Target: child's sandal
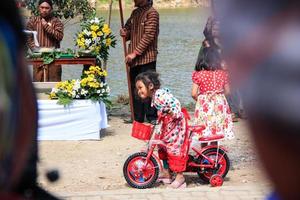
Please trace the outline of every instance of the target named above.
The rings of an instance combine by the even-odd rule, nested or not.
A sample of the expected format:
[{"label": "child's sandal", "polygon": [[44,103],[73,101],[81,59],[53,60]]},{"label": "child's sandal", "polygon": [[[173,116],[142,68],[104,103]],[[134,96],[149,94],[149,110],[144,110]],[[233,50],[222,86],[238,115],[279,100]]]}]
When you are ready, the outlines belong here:
[{"label": "child's sandal", "polygon": [[157,180],[157,182],[165,184],[171,184],[172,183],[172,179],[170,178],[163,177],[159,177]]},{"label": "child's sandal", "polygon": [[185,181],[181,182],[177,181],[178,180],[174,180],[168,187],[168,188],[177,189],[182,189],[187,187],[187,185]]}]

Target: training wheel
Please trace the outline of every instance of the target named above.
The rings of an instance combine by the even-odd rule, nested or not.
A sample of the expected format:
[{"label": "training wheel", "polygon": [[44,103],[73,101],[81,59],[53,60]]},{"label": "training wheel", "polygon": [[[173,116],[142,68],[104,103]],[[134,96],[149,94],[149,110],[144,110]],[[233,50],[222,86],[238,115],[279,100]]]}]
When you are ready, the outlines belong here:
[{"label": "training wheel", "polygon": [[217,187],[222,186],[223,182],[223,180],[222,176],[219,175],[219,174],[216,174],[212,175],[210,179],[210,183],[212,187]]}]

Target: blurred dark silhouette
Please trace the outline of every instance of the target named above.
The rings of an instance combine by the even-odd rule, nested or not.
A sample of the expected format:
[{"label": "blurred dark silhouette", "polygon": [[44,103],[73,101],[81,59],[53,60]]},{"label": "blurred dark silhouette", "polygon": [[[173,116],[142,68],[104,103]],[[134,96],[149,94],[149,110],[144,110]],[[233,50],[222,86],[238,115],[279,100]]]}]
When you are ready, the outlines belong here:
[{"label": "blurred dark silhouette", "polygon": [[234,76],[234,83],[239,86],[246,88],[244,101],[249,120],[252,135],[262,162],[270,179],[274,185],[274,191],[268,199],[300,199],[300,192],[299,187],[300,173],[299,169],[300,163],[300,47],[300,1],[292,0],[254,0],[250,1],[232,0],[219,1],[216,7],[216,12],[220,21],[220,31],[223,43],[224,53],[227,59],[228,65]]},{"label": "blurred dark silhouette", "polygon": [[12,0],[5,0],[1,2],[0,13],[0,199],[57,199],[37,186],[37,163],[38,159],[37,138],[37,109],[35,93],[29,76],[24,58],[24,49],[25,39],[23,35],[23,26],[16,6],[16,2]]}]

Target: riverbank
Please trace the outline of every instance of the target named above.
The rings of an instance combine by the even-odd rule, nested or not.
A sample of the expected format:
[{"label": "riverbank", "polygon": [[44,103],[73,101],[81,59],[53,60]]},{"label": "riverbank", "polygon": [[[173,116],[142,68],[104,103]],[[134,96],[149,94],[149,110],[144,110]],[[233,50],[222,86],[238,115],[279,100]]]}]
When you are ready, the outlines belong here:
[{"label": "riverbank", "polygon": [[[179,8],[185,8],[204,7],[209,7],[210,5],[210,1],[208,0],[167,0],[169,1],[163,0],[155,0],[157,1],[153,1],[153,6],[158,9],[162,9]],[[97,2],[96,6],[96,10],[108,10],[110,5],[109,4],[109,0],[105,0]],[[125,1],[123,1],[122,4],[124,9],[132,9],[134,6],[133,1],[127,0]],[[119,5],[118,2],[113,2],[112,7],[113,10],[117,10],[119,9]]]},{"label": "riverbank", "polygon": [[[206,7],[210,7],[210,0],[156,0],[153,2],[153,6],[157,9],[162,9],[181,8],[185,8]],[[100,0],[99,2],[98,0],[94,6],[96,9],[96,11],[109,10],[110,8],[110,0]],[[133,1],[129,0],[123,0],[122,3],[123,9],[133,9],[134,5]],[[31,16],[30,11],[23,7],[21,7],[20,10],[23,16],[26,17]],[[112,10],[119,10],[119,5],[118,1],[112,1]]]}]

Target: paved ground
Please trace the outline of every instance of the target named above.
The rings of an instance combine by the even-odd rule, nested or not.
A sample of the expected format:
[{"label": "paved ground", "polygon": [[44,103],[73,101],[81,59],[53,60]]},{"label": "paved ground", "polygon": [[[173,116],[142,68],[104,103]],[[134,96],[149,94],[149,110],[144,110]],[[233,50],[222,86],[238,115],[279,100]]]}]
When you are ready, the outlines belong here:
[{"label": "paved ground", "polygon": [[135,189],[130,189],[114,190],[94,192],[83,193],[61,194],[57,194],[64,199],[73,200],[125,200],[190,200],[253,200],[260,200],[265,199],[265,197],[269,192],[269,187],[265,186],[249,185],[244,186],[225,186],[214,188],[207,186],[203,186],[191,188],[181,189],[165,189],[167,188],[157,189],[158,188],[141,190]]},{"label": "paved ground", "polygon": [[42,141],[39,143],[40,147],[40,159],[39,170],[41,175],[49,168],[55,168],[59,170],[61,177],[59,181],[55,183],[49,183],[43,175],[39,177],[39,184],[48,191],[64,199],[71,200],[95,199],[104,200],[179,200],[187,199],[196,200],[217,200],[254,199],[263,200],[270,191],[269,183],[264,177],[262,172],[259,170],[260,162],[256,157],[255,150],[249,137],[246,121],[242,120],[235,124],[236,139],[223,142],[227,149],[232,165],[222,187],[215,188],[199,183],[197,175],[190,174],[186,174],[186,180],[189,188],[177,190],[168,189],[162,184],[150,189],[140,190],[131,188],[127,185],[122,172],[123,165],[128,156],[138,151],[145,145],[143,141],[138,141],[130,136],[131,124],[125,124],[121,117],[117,116],[111,116],[109,121],[110,127],[105,134],[101,135],[101,140],[97,141]]}]

